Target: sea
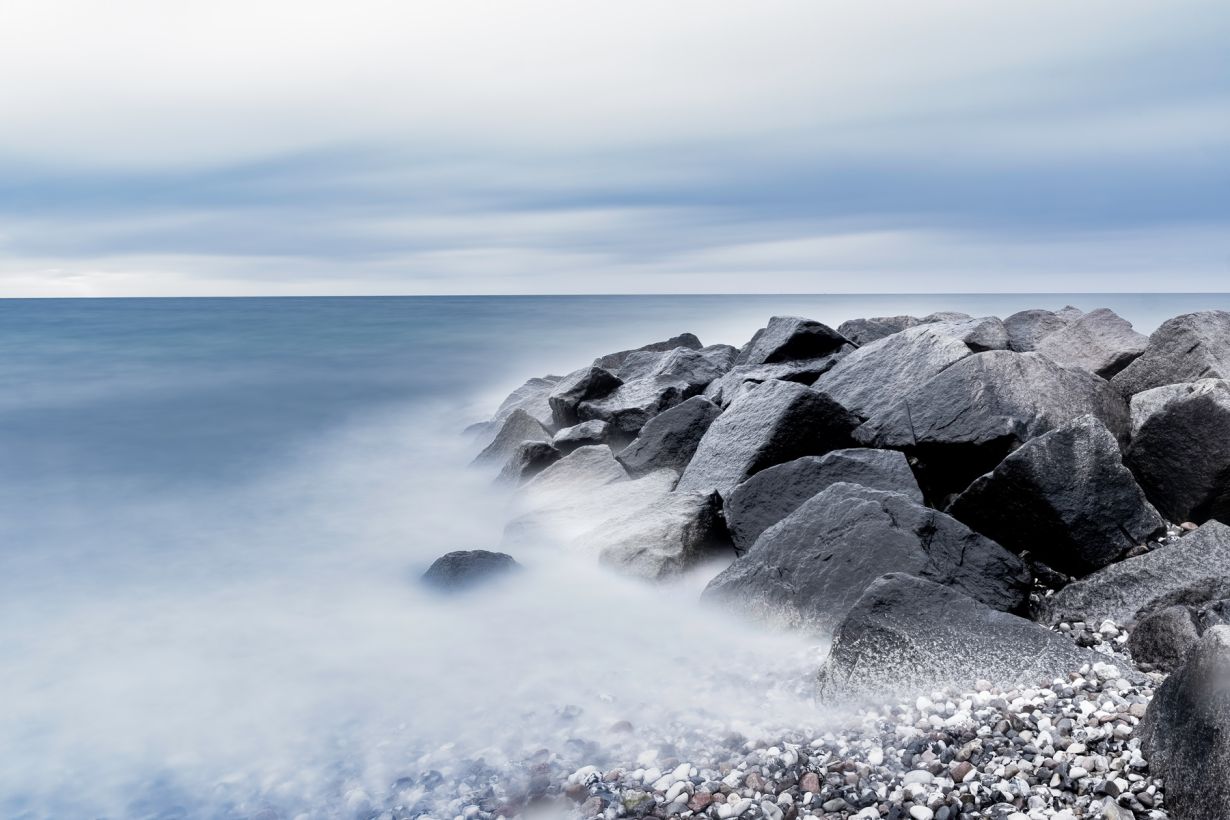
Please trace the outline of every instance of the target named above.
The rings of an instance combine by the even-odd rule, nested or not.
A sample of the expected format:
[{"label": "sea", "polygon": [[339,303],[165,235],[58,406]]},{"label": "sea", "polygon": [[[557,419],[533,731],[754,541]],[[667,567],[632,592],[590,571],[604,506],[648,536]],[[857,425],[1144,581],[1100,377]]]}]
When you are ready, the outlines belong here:
[{"label": "sea", "polygon": [[802,636],[766,631],[697,604],[703,574],[652,587],[608,575],[589,557],[534,549],[517,556],[528,572],[477,595],[448,600],[425,592],[416,579],[436,556],[453,549],[497,548],[511,500],[488,473],[467,467],[476,446],[462,429],[489,416],[507,393],[531,376],[566,373],[602,354],[692,331],[707,343],[741,344],[772,315],[804,315],[835,326],[846,318],[949,311],[1005,316],[1023,308],[1110,307],[1147,334],[1171,315],[1230,306],[1230,294],[1023,294],[997,295],[593,296],[0,300],[0,816],[8,818],[320,818],[381,816],[393,783],[423,783],[479,760],[496,770],[537,753],[568,749],[599,762],[627,759],[663,743],[822,724],[808,686],[825,648]]}]

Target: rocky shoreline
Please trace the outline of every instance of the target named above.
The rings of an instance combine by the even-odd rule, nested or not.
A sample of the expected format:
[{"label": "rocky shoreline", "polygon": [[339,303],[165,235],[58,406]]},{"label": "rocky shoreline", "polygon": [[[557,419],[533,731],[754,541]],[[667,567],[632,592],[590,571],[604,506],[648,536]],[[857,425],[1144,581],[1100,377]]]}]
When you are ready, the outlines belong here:
[{"label": "rocky shoreline", "polygon": [[[1230,684],[1220,682],[1230,664],[1230,505],[1230,344],[1230,313],[1212,311],[1175,317],[1146,338],[1110,310],[1025,311],[1003,319],[949,314],[850,320],[835,329],[808,319],[775,316],[742,347],[703,344],[691,334],[607,355],[572,373],[532,379],[508,397],[492,420],[471,428],[481,451],[475,461],[513,491],[515,507],[500,549],[513,553],[530,543],[581,552],[626,575],[662,583],[716,561],[723,567],[705,589],[702,603],[833,643],[816,676],[817,707],[849,716],[827,733],[789,732],[770,740],[714,736],[697,747],[649,749],[629,760],[585,760],[585,754],[547,751],[506,771],[412,786],[383,811],[389,817],[441,816],[479,820],[563,811],[589,818],[904,818],[942,820],[1108,817],[1188,820],[1230,817]],[[466,558],[448,556],[448,578],[466,578]],[[482,552],[472,574],[506,563]],[[1201,754],[1185,751],[1184,731],[1195,733]]]}]

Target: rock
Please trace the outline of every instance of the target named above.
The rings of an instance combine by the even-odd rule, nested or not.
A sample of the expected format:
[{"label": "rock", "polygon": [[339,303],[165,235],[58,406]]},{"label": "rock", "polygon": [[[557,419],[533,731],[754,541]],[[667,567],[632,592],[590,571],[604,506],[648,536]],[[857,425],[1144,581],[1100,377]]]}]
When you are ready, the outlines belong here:
[{"label": "rock", "polygon": [[505,418],[493,440],[474,459],[473,464],[505,464],[523,442],[551,442],[551,436],[539,421],[518,407]]},{"label": "rock", "polygon": [[1212,520],[1176,542],[1144,554],[1112,564],[1068,585],[1043,602],[1038,619],[1049,624],[1075,621],[1129,623],[1141,609],[1153,609],[1158,601],[1196,584],[1230,585],[1230,527]]},{"label": "rock", "polygon": [[532,378],[516,389],[501,403],[493,419],[496,423],[501,423],[516,410],[522,410],[545,426],[553,425],[553,416],[548,399],[549,395],[561,378],[557,376],[547,376],[539,378]]},{"label": "rock", "polygon": [[848,320],[838,327],[837,332],[858,346],[862,346],[919,324],[920,320],[916,317],[904,316],[878,317]]},{"label": "rock", "polygon": [[852,347],[849,340],[833,329],[813,320],[796,317],[775,316],[770,319],[767,326],[757,331],[749,343],[741,349],[734,363],[738,365],[756,365],[823,357],[847,347]]},{"label": "rock", "polygon": [[[624,519],[632,519],[671,493],[679,474],[669,469],[658,470],[635,479],[610,475],[586,476],[579,470],[571,470],[558,481],[541,488],[532,481],[524,487],[519,498],[519,514],[506,525],[501,547],[505,549],[518,549],[525,546],[549,544],[563,549],[596,551],[600,543],[589,536],[593,531],[622,525]],[[563,481],[570,473],[579,483],[569,490]]]},{"label": "rock", "polygon": [[566,454],[582,446],[605,444],[609,436],[609,423],[602,421],[592,420],[559,430],[555,435],[551,442],[560,452]]},{"label": "rock", "polygon": [[975,480],[948,508],[949,513],[978,532],[1015,551],[1030,550],[1049,566],[1071,575],[1083,575],[1118,560],[1128,550],[1165,530],[1166,525],[1122,462],[1118,441],[1097,418],[1088,414],[1029,441],[1005,458],[992,472]]},{"label": "rock", "polygon": [[689,333],[684,333],[663,341],[653,343],[634,349],[617,352],[600,357],[593,362],[593,366],[617,373],[633,353],[669,352],[680,347],[699,351],[702,347],[701,341],[693,334]]},{"label": "rock", "polygon": [[483,550],[452,551],[436,559],[421,578],[423,583],[440,591],[455,592],[469,589],[521,569],[520,565],[508,554]]},{"label": "rock", "polygon": [[1155,388],[1136,394],[1131,400],[1132,440],[1126,452],[1126,459],[1150,499],[1166,517],[1173,521],[1203,522],[1213,518],[1230,521],[1230,412],[1230,382],[1219,379],[1205,379],[1191,384],[1176,384]]},{"label": "rock", "polygon": [[1112,379],[1112,385],[1127,397],[1154,388],[1176,383],[1193,382],[1207,378],[1230,379],[1230,313],[1223,311],[1205,311],[1176,317],[1162,324],[1150,337],[1144,353]]},{"label": "rock", "polygon": [[827,396],[796,383],[773,381],[764,383],[738,399],[708,427],[679,482],[679,490],[707,492],[715,489],[725,497],[740,483],[762,469],[802,456],[819,454],[849,446],[857,419]]},{"label": "rock", "polygon": [[552,412],[553,422],[556,428],[568,427],[578,423],[577,407],[581,402],[606,396],[624,383],[620,378],[602,368],[590,366],[573,372],[564,377],[554,388],[549,395],[548,399]]},{"label": "rock", "polygon": [[955,311],[939,311],[926,315],[919,320],[920,324],[944,322],[954,322],[968,320],[972,318],[969,314]]},{"label": "rock", "polygon": [[[634,437],[651,418],[693,396],[700,394],[708,384],[726,372],[723,366],[701,352],[685,348],[677,348],[660,356],[643,374],[631,378],[604,398],[582,402],[578,408],[578,416],[583,420],[597,419],[610,422],[612,438],[624,437],[625,442]],[[633,365],[631,356],[624,369]]]},{"label": "rock", "polygon": [[1143,753],[1149,760],[1151,772],[1164,780],[1166,810],[1176,820],[1223,820],[1230,815],[1230,748],[1230,626],[1216,626],[1207,631],[1181,668],[1176,671],[1158,688],[1139,728]]},{"label": "rock", "polygon": [[506,462],[496,480],[499,483],[515,486],[523,483],[535,477],[561,458],[561,453],[550,442],[530,441],[518,445]]},{"label": "rock", "polygon": [[1128,643],[1134,662],[1151,664],[1157,670],[1168,672],[1180,666],[1190,650],[1201,638],[1189,608],[1184,606],[1170,606],[1138,622],[1130,634]]},{"label": "rock", "polygon": [[615,456],[631,476],[639,476],[658,469],[669,468],[681,474],[691,459],[702,437],[721,412],[717,406],[701,396],[694,396],[650,419],[631,443]]},{"label": "rock", "polygon": [[725,513],[735,547],[741,552],[749,550],[762,532],[786,517],[808,499],[834,484],[842,482],[862,485],[870,488],[898,492],[921,504],[923,497],[904,456],[900,452],[861,448],[835,450],[822,456],[806,456],[761,471],[737,486],[730,496]]},{"label": "rock", "polygon": [[872,580],[836,630],[833,646],[818,675],[817,698],[825,703],[881,700],[953,687],[961,691],[971,691],[980,680],[1002,687],[1036,683],[1072,672],[1105,656],[1075,647],[1067,637],[1020,617],[994,609],[952,588],[899,571]]},{"label": "rock", "polygon": [[864,419],[872,417],[884,411],[905,393],[920,386],[956,362],[973,354],[973,345],[981,345],[1001,336],[1006,347],[1006,331],[997,319],[956,322],[936,322],[909,328],[859,348],[849,353],[817,380],[815,386]]},{"label": "rock", "polygon": [[613,455],[610,447],[605,444],[580,447],[552,464],[526,485],[527,489],[540,496],[549,494],[558,495],[575,495],[610,483],[629,480],[629,476]]},{"label": "rock", "polygon": [[732,554],[732,548],[721,514],[721,501],[716,493],[669,493],[633,514],[616,517],[595,528],[585,537],[589,547],[597,550],[601,561],[626,573],[649,580],[661,580],[675,575],[719,553]]},{"label": "rock", "polygon": [[735,399],[757,385],[772,380],[790,381],[810,386],[822,375],[834,366],[848,352],[844,349],[826,357],[764,365],[737,365],[706,387],[703,395],[719,407],[725,408]]},{"label": "rock", "polygon": [[1068,326],[1071,321],[1049,310],[1032,309],[1018,312],[1003,320],[1009,339],[1009,349],[1018,352],[1033,352],[1041,339],[1050,334]]},{"label": "rock", "polygon": [[1110,310],[1103,308],[1085,314],[1075,321],[1043,337],[1036,345],[1035,350],[1062,365],[1080,367],[1108,379],[1122,370],[1143,353],[1148,343],[1147,337],[1133,330],[1131,324]]},{"label": "rock", "polygon": [[[920,462],[920,483],[934,498],[961,491],[978,476],[988,472],[1021,444],[1088,413],[1098,418],[1120,442],[1127,437],[1128,415],[1125,401],[1100,377],[1079,369],[1063,367],[1038,354],[991,351],[961,359],[923,385],[903,394],[856,431],[855,438],[866,446],[903,450]],[[904,331],[890,341],[913,331]]]},{"label": "rock", "polygon": [[845,483],[831,485],[760,536],[753,547],[709,583],[704,598],[743,610],[761,618],[809,628],[822,634],[836,627],[869,584],[890,568],[949,585],[997,609],[1014,610],[1025,602],[1031,580],[1023,560],[941,512],[925,507],[904,495]]}]

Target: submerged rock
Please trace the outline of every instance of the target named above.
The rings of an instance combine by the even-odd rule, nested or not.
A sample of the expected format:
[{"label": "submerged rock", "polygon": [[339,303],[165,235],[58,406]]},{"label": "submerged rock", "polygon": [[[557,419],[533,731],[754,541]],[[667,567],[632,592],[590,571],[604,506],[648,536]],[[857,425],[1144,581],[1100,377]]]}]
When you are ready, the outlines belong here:
[{"label": "submerged rock", "polygon": [[725,497],[740,483],[760,470],[805,455],[819,454],[849,446],[857,419],[827,396],[796,383],[773,381],[762,384],[737,400],[708,427],[679,482],[679,490],[706,492],[716,490]]},{"label": "submerged rock", "polygon": [[518,407],[505,418],[493,440],[474,459],[473,464],[505,464],[523,442],[551,442],[551,436],[539,421]]},{"label": "submerged rock", "polygon": [[844,483],[830,486],[763,533],[751,549],[709,583],[704,597],[741,610],[762,619],[804,626],[823,633],[834,629],[871,582],[891,568],[955,587],[996,609],[1015,610],[1024,604],[1031,579],[1023,560],[941,512],[923,506],[905,495]]},{"label": "submerged rock", "polygon": [[848,339],[828,326],[813,320],[796,317],[775,316],[770,319],[767,326],[757,331],[751,340],[739,353],[734,364],[739,365],[756,365],[824,357],[845,348],[853,347]]},{"label": "submerged rock", "polygon": [[1162,324],[1150,337],[1144,353],[1113,378],[1111,384],[1124,395],[1129,397],[1146,390],[1175,383],[1192,382],[1208,378],[1230,378],[1230,313],[1223,311],[1205,311],[1176,317]]},{"label": "submerged rock", "polygon": [[975,480],[948,508],[949,513],[977,531],[1018,552],[1029,550],[1050,566],[1070,575],[1083,575],[1118,560],[1125,552],[1165,530],[1165,524],[1123,463],[1117,440],[1098,419],[1088,414],[1029,441],[1005,458],[992,472]]},{"label": "submerged rock", "polygon": [[1132,399],[1132,440],[1126,454],[1127,462],[1137,476],[1150,499],[1169,520],[1202,522],[1215,517],[1230,522],[1230,417],[1230,382],[1219,379],[1205,379],[1194,383],[1169,385],[1138,393]]},{"label": "submerged rock", "polygon": [[1135,331],[1130,323],[1110,310],[1104,308],[1089,312],[1064,327],[1045,336],[1037,342],[1035,350],[1062,365],[1080,367],[1108,379],[1114,376],[1144,352],[1148,343],[1147,337]]},{"label": "submerged rock", "polygon": [[682,473],[691,459],[701,439],[712,423],[722,413],[719,408],[702,396],[695,396],[665,411],[649,420],[630,444],[615,456],[632,476],[642,475],[657,469],[669,468]]},{"label": "submerged rock", "polygon": [[765,469],[738,485],[732,493],[726,506],[725,513],[735,547],[742,552],[749,550],[761,533],[786,517],[807,500],[834,484],[845,482],[882,490],[898,492],[921,504],[923,498],[904,455],[895,451],[854,448],[833,451],[822,456],[808,456]]},{"label": "submerged rock", "polygon": [[466,590],[521,569],[520,565],[508,554],[483,550],[452,551],[435,560],[421,578],[423,583],[441,591],[454,592]]},{"label": "submerged rock", "polygon": [[970,690],[977,686],[1036,685],[1106,658],[1089,650],[1078,648],[1068,638],[1025,619],[987,606],[958,590],[902,572],[889,573],[871,581],[836,630],[833,646],[818,675],[817,697],[824,702],[860,701],[930,692],[948,687]]}]

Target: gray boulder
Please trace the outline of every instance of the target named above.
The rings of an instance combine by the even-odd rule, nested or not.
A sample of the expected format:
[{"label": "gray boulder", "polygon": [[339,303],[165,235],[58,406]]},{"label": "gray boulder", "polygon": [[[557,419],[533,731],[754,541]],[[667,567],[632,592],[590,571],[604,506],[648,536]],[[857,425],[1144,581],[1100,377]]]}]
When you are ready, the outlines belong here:
[{"label": "gray boulder", "polygon": [[611,518],[582,537],[588,547],[597,551],[601,562],[626,574],[655,581],[675,576],[704,561],[718,555],[731,556],[732,549],[721,514],[721,502],[716,493],[673,493],[665,495],[629,515]]},{"label": "gray boulder", "polygon": [[[650,367],[640,375],[629,379],[604,398],[582,402],[577,409],[580,420],[602,420],[610,423],[612,438],[628,440],[634,437],[649,419],[693,396],[700,394],[708,384],[725,372],[724,367],[712,357],[688,348],[678,348],[658,356]],[[625,370],[632,365],[631,356]]]},{"label": "gray boulder", "polygon": [[821,323],[806,318],[775,316],[770,319],[767,326],[757,331],[752,338],[740,351],[733,364],[740,365],[770,364],[787,361],[820,358],[846,348],[854,348],[849,340],[833,329]]},{"label": "gray boulder", "polygon": [[1036,353],[994,351],[966,356],[920,387],[905,393],[868,421],[855,434],[858,441],[866,446],[904,450],[920,461],[920,481],[935,498],[963,490],[976,477],[992,470],[1005,456],[1025,442],[1086,414],[1095,416],[1121,441],[1127,437],[1128,413],[1125,401],[1102,378],[1081,369],[1065,368]]},{"label": "gray boulder", "polygon": [[1003,320],[1009,339],[1009,349],[1018,352],[1032,352],[1043,338],[1068,326],[1071,320],[1048,310],[1032,309],[1018,312]]},{"label": "gray boulder", "polygon": [[1137,622],[1130,634],[1128,643],[1134,662],[1142,666],[1146,664],[1159,671],[1168,672],[1180,667],[1189,652],[1199,641],[1200,635],[1194,615],[1187,606],[1176,605],[1161,610]]},{"label": "gray boulder", "polygon": [[497,478],[497,483],[517,486],[535,477],[561,458],[561,453],[550,442],[538,441],[527,441],[519,444],[508,458]]},{"label": "gray boulder", "polygon": [[829,370],[846,354],[847,350],[843,349],[826,357],[762,365],[737,365],[706,387],[703,395],[717,405],[723,408],[755,386],[770,380],[789,381],[811,386],[818,378]]},{"label": "gray boulder", "polygon": [[1149,761],[1151,773],[1163,778],[1167,813],[1176,820],[1225,820],[1230,814],[1230,744],[1230,626],[1216,626],[1206,632],[1180,669],[1174,672],[1157,690],[1138,729],[1142,751]]},{"label": "gray boulder", "polygon": [[470,589],[522,569],[520,565],[508,554],[483,550],[452,551],[435,560],[420,579],[424,584],[442,592],[458,592]]},{"label": "gray boulder", "polygon": [[857,345],[862,346],[919,324],[920,320],[915,316],[901,316],[862,318],[845,321],[837,328],[837,332]]},{"label": "gray boulder", "polygon": [[677,489],[694,492],[718,491],[725,498],[740,483],[762,469],[806,455],[815,455],[850,446],[851,434],[858,422],[846,409],[821,393],[791,382],[771,381],[760,385],[738,399],[708,427],[681,478]]},{"label": "gray boulder", "polygon": [[617,373],[633,353],[659,353],[666,352],[679,348],[698,350],[702,348],[701,342],[694,334],[684,333],[663,341],[653,343],[634,349],[621,351],[600,357],[593,362],[593,366]]},{"label": "gray boulder", "polygon": [[1230,527],[1214,520],[1169,545],[1110,565],[1068,585],[1043,601],[1037,619],[1048,624],[1080,620],[1096,624],[1107,619],[1128,625],[1141,610],[1157,611],[1159,602],[1195,584],[1221,585],[1230,583]]},{"label": "gray boulder", "polygon": [[578,423],[577,408],[581,402],[606,396],[624,383],[620,378],[601,368],[593,366],[577,370],[562,378],[550,393],[548,399],[552,412],[553,423],[557,429],[572,426]]},{"label": "gray boulder", "polygon": [[1148,338],[1132,329],[1132,324],[1108,309],[1103,308],[1086,313],[1078,319],[1040,339],[1035,346],[1036,351],[1062,365],[1080,367],[1109,380],[1143,353],[1148,343]]},{"label": "gray boulder", "polygon": [[631,443],[615,456],[631,476],[639,476],[658,469],[669,468],[681,474],[692,458],[701,439],[722,410],[702,396],[694,396],[650,419]]},{"label": "gray boulder", "polygon": [[1129,397],[1146,390],[1175,383],[1192,382],[1207,378],[1230,378],[1230,313],[1223,311],[1206,311],[1180,316],[1163,323],[1150,337],[1144,353],[1114,377],[1111,382],[1120,392]]},{"label": "gray boulder", "polygon": [[806,501],[832,485],[844,482],[903,494],[919,504],[923,503],[923,496],[903,454],[895,451],[854,448],[833,451],[822,456],[806,456],[760,471],[736,487],[726,504],[725,513],[735,547],[740,553],[749,550],[764,531],[789,515]]},{"label": "gray boulder", "polygon": [[505,464],[520,445],[527,441],[550,442],[551,436],[539,421],[518,407],[505,418],[493,440],[474,458],[473,465],[490,464]]},{"label": "gray boulder", "polygon": [[1168,385],[1139,393],[1132,397],[1132,440],[1126,452],[1126,460],[1150,498],[1162,513],[1175,522],[1191,521],[1201,523],[1211,518],[1230,521],[1230,382],[1219,379],[1205,379],[1194,383]]},{"label": "gray boulder", "polygon": [[531,378],[511,393],[500,405],[493,419],[497,423],[501,423],[515,411],[519,409],[525,412],[545,426],[553,425],[553,416],[549,402],[549,395],[561,378],[556,375],[537,378]]},{"label": "gray boulder", "polygon": [[552,444],[562,453],[567,454],[582,446],[605,444],[609,437],[609,423],[602,421],[592,420],[559,430],[552,439]]},{"label": "gray boulder", "polygon": [[834,630],[865,590],[886,568],[904,572],[954,587],[997,610],[1014,610],[1023,606],[1032,579],[1022,559],[941,512],[924,506],[904,495],[845,483],[835,484],[805,502],[784,519],[765,531],[749,551],[711,581],[704,596],[766,620],[807,627],[822,634]]},{"label": "gray boulder", "polygon": [[1107,661],[1106,657],[1078,647],[1067,637],[1020,617],[991,608],[954,588],[896,571],[872,580],[836,630],[833,646],[818,675],[817,699],[825,703],[883,701],[950,688],[969,692],[980,679],[1002,688],[1032,685],[1077,671],[1084,665]]},{"label": "gray boulder", "polygon": [[1117,440],[1098,419],[1088,414],[1031,440],[1004,459],[992,472],[975,480],[949,507],[947,512],[974,529],[1013,551],[1030,551],[1048,565],[1070,575],[1083,575],[1118,560],[1125,552],[1165,530],[1165,524],[1123,463]]},{"label": "gray boulder", "polygon": [[580,447],[551,464],[526,485],[527,491],[542,496],[548,495],[565,496],[582,493],[611,483],[630,480],[624,468],[615,459],[610,447],[604,444]]},{"label": "gray boulder", "polygon": [[955,311],[937,311],[920,318],[919,322],[923,324],[943,322],[955,322],[967,320],[972,318],[969,314]]}]

